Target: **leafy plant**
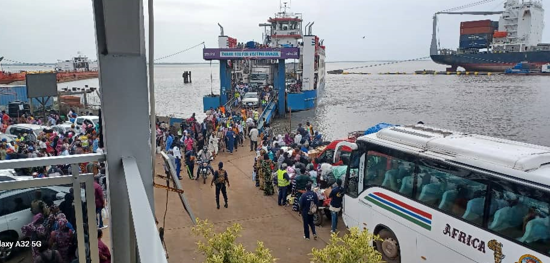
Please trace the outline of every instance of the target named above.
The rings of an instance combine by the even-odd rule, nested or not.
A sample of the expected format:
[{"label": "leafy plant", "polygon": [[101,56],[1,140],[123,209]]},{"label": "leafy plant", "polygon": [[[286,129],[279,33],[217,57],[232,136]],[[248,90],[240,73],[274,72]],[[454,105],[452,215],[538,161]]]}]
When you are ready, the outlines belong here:
[{"label": "leafy plant", "polygon": [[203,237],[204,241],[198,241],[197,243],[199,251],[206,255],[206,263],[270,263],[275,262],[275,258],[271,255],[271,251],[263,246],[263,242],[258,241],[257,246],[254,252],[247,251],[242,244],[236,244],[235,241],[240,235],[242,228],[241,224],[234,224],[226,229],[224,232],[218,233],[215,232],[213,224],[208,222],[208,220],[201,220],[197,219],[197,225],[191,230],[195,235]]},{"label": "leafy plant", "polygon": [[375,263],[382,262],[382,256],[372,245],[373,241],[380,240],[378,236],[371,234],[366,230],[362,231],[355,227],[356,228],[351,228],[349,233],[340,238],[336,233],[332,233],[330,243],[325,248],[321,249],[313,248],[311,254],[313,262],[318,263]]}]

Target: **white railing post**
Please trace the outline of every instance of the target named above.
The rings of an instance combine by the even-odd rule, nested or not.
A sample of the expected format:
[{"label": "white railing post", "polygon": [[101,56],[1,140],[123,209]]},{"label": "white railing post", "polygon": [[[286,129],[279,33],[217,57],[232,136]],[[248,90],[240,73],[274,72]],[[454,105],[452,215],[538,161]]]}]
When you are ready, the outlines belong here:
[{"label": "white railing post", "polygon": [[[77,237],[78,247],[78,253],[79,263],[86,263],[85,238],[83,221],[84,223],[83,215],[83,211],[81,193],[81,183],[78,177],[79,171],[78,164],[71,164],[71,172],[74,180],[73,183],[73,189],[75,210],[76,224]],[[88,217],[92,216],[88,210]]]}]

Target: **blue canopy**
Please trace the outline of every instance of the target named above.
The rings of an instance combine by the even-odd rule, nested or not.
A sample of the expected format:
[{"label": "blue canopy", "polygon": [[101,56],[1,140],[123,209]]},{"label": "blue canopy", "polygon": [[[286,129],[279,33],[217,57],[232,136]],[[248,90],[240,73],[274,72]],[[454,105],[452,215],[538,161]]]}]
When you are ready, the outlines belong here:
[{"label": "blue canopy", "polygon": [[386,123],[380,123],[370,128],[365,131],[364,135],[366,135],[370,134],[375,133],[385,128],[398,126],[399,125],[395,125]]}]

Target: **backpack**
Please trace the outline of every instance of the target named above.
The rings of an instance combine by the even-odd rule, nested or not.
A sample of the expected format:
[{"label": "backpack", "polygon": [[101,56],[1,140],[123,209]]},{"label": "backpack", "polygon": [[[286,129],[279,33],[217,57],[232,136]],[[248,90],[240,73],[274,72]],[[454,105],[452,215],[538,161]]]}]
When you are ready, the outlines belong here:
[{"label": "backpack", "polygon": [[313,200],[311,201],[310,202],[308,213],[309,215],[313,215],[318,212],[317,211],[318,208],[314,201]]}]

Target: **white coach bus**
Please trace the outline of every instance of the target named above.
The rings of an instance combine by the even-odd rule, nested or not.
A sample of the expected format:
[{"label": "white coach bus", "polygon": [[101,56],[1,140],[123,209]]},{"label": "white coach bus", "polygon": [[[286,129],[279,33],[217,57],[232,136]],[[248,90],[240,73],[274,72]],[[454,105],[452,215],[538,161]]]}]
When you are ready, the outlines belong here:
[{"label": "white coach bus", "polygon": [[550,218],[549,213],[550,191],[550,148],[490,137],[443,130],[422,125],[386,128],[376,133],[360,137],[356,143],[342,142],[336,147],[347,146],[353,149],[351,160],[344,183],[346,191],[344,199],[343,220],[347,227],[360,227],[380,236],[382,240],[373,244],[388,263],[474,263],[550,263]]}]

